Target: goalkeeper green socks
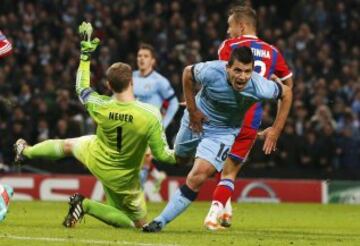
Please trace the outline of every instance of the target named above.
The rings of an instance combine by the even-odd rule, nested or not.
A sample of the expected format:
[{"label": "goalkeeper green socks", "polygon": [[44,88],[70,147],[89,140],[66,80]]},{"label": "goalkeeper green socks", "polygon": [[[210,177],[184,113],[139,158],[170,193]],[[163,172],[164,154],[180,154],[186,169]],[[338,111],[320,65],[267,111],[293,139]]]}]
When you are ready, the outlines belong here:
[{"label": "goalkeeper green socks", "polygon": [[32,146],[26,147],[24,150],[22,154],[26,157],[30,159],[39,158],[43,158],[53,160],[57,160],[65,157],[64,150],[64,140],[47,140]]},{"label": "goalkeeper green socks", "polygon": [[84,199],[82,205],[85,212],[85,213],[90,215],[102,221],[107,224],[111,225],[115,227],[120,227],[124,228],[135,227],[135,226],[132,220],[124,213],[118,209],[114,207],[101,203],[88,199]]}]

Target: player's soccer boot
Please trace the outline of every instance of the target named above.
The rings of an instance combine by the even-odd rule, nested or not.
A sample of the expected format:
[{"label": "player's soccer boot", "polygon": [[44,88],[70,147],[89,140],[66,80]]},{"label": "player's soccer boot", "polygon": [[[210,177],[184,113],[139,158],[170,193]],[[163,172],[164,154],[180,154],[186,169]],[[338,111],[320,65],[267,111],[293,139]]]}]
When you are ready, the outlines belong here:
[{"label": "player's soccer boot", "polygon": [[24,161],[25,160],[25,156],[23,154],[24,149],[28,146],[27,142],[23,139],[19,138],[14,145],[15,158],[14,162],[18,164]]},{"label": "player's soccer boot", "polygon": [[164,180],[165,180],[167,176],[165,172],[161,171],[158,171],[158,175],[157,173],[155,180],[154,181],[154,192],[159,192],[160,188],[161,190],[161,185]]},{"label": "player's soccer boot", "polygon": [[162,229],[161,223],[160,221],[156,221],[154,220],[149,223],[143,226],[143,232],[160,232]]},{"label": "player's soccer boot", "polygon": [[207,229],[213,231],[226,229],[219,223],[219,215],[223,208],[222,209],[222,204],[219,204],[221,203],[214,201],[216,202],[213,202],[209,211],[204,221],[204,227]]},{"label": "player's soccer boot", "polygon": [[226,228],[231,227],[232,219],[232,215],[227,213],[223,213],[219,218],[219,219],[221,226],[226,227]]},{"label": "player's soccer boot", "polygon": [[64,226],[70,228],[70,227],[74,227],[76,223],[82,219],[84,215],[84,212],[82,204],[83,200],[84,200],[84,196],[81,195],[77,193],[70,197],[69,205],[70,205],[68,213],[63,223]]},{"label": "player's soccer boot", "polygon": [[224,227],[229,228],[227,227],[231,227],[232,219],[232,210],[231,199],[228,199],[228,200],[224,209],[220,215],[219,218],[220,224]]}]

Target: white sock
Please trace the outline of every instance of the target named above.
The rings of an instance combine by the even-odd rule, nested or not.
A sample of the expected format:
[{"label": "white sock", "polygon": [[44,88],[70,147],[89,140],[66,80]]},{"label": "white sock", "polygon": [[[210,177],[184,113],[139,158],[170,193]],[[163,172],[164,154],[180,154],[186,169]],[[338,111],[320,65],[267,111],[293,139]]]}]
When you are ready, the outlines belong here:
[{"label": "white sock", "polygon": [[213,207],[214,211],[217,211],[218,212],[223,210],[224,208],[221,202],[217,201],[213,201],[211,207],[212,209]]}]

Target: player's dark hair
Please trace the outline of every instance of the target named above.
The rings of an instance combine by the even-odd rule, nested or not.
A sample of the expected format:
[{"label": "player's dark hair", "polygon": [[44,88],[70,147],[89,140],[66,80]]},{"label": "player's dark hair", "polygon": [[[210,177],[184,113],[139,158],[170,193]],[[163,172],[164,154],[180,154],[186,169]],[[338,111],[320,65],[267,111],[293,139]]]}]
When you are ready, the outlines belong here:
[{"label": "player's dark hair", "polygon": [[147,43],[141,43],[139,47],[139,50],[143,49],[148,50],[150,51],[151,55],[155,60],[156,58],[156,54],[155,50],[153,46]]},{"label": "player's dark hair", "polygon": [[257,15],[255,10],[249,6],[247,5],[236,5],[238,6],[233,6],[229,11],[229,16],[233,15],[234,20],[237,22],[245,20],[255,28],[256,31],[257,27]]},{"label": "player's dark hair", "polygon": [[129,85],[132,79],[132,70],[131,66],[125,63],[119,62],[113,64],[107,69],[106,74],[107,80],[109,83],[111,87],[114,92],[119,93],[125,90]]},{"label": "player's dark hair", "polygon": [[252,65],[254,64],[254,60],[252,52],[250,48],[246,46],[240,46],[242,47],[235,48],[232,52],[229,60],[228,63],[229,66],[232,66],[236,60],[244,64],[247,64],[252,63]]}]

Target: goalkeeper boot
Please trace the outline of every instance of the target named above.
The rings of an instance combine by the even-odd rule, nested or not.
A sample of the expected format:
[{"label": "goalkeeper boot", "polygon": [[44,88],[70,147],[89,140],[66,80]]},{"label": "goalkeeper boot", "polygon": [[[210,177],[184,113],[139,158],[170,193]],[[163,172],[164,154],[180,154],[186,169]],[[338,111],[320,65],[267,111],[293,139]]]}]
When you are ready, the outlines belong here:
[{"label": "goalkeeper boot", "polygon": [[15,157],[15,163],[20,163],[24,161],[25,160],[25,156],[23,154],[24,149],[28,146],[27,142],[23,139],[19,138],[14,145]]},{"label": "goalkeeper boot", "polygon": [[149,223],[143,226],[143,232],[160,232],[162,229],[162,223],[160,221],[156,221],[154,220]]},{"label": "goalkeeper boot", "polygon": [[223,227],[227,227],[227,228],[231,226],[232,220],[232,211],[231,198],[229,198],[224,209],[221,214],[219,218],[220,222],[220,223]]},{"label": "goalkeeper boot", "polygon": [[63,225],[68,228],[74,227],[76,223],[82,219],[85,213],[83,208],[82,203],[85,197],[77,193],[70,197],[69,205],[70,205],[68,213],[64,220]]},{"label": "goalkeeper boot", "polygon": [[213,201],[209,211],[204,221],[204,224],[205,228],[211,231],[221,230],[226,229],[220,224],[219,220],[219,216],[222,210],[223,210],[223,206],[220,202],[216,201]]}]

